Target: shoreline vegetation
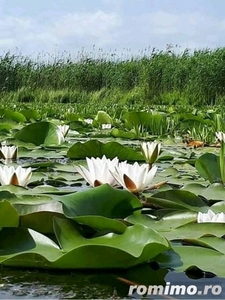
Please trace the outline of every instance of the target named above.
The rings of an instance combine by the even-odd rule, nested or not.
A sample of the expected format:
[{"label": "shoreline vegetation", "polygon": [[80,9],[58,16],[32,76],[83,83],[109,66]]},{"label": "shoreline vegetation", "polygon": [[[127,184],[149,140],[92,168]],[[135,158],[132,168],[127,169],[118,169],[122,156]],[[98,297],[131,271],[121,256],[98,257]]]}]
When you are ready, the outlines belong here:
[{"label": "shoreline vegetation", "polygon": [[188,106],[197,107],[217,105],[223,105],[225,101],[225,48],[195,50],[191,52],[188,48],[177,55],[171,47],[162,52],[154,49],[150,52],[143,52],[138,56],[123,59],[123,55],[119,57],[112,54],[102,54],[98,56],[81,52],[77,58],[73,59],[65,53],[54,58],[50,61],[42,61],[40,57],[35,60],[25,56],[7,53],[0,57],[0,85],[1,105],[10,107],[21,106],[33,106],[49,103],[53,104],[60,103],[92,107],[96,109],[110,108],[113,104],[122,107],[136,105],[140,107],[148,107],[152,105]]}]

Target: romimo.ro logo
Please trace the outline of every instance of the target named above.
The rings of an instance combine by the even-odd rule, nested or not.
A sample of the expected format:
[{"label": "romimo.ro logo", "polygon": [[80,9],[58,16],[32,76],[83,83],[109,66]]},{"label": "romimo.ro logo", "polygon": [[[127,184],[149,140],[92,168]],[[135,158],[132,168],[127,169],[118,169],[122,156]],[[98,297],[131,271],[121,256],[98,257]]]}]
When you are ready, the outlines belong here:
[{"label": "romimo.ro logo", "polygon": [[175,295],[180,296],[194,297],[198,296],[199,300],[202,297],[208,296],[212,296],[217,298],[221,298],[223,289],[221,285],[213,285],[207,284],[209,285],[203,285],[201,288],[196,285],[174,284],[170,284],[170,282],[167,282],[165,286],[161,285],[151,285],[147,286],[143,285],[131,285],[129,288],[128,296],[136,295],[141,296],[153,295],[160,296],[171,296]]}]

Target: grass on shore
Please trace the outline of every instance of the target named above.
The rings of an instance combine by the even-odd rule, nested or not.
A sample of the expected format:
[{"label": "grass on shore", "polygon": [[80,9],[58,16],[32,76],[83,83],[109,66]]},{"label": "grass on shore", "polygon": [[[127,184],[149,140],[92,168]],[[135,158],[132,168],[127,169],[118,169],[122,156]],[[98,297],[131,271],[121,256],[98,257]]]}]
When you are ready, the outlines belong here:
[{"label": "grass on shore", "polygon": [[22,103],[65,103],[94,106],[101,108],[115,104],[123,106],[136,104],[143,105],[190,105],[194,106],[211,105],[222,105],[225,101],[225,48],[196,50],[192,53],[187,49],[178,55],[171,51],[158,51],[154,49],[149,53],[143,53],[138,57],[131,57],[127,59],[118,58],[106,56],[94,57],[90,54],[81,55],[75,59],[65,56],[56,57],[51,62],[38,60],[34,61],[30,58],[8,53],[0,57],[0,92],[2,105]]}]

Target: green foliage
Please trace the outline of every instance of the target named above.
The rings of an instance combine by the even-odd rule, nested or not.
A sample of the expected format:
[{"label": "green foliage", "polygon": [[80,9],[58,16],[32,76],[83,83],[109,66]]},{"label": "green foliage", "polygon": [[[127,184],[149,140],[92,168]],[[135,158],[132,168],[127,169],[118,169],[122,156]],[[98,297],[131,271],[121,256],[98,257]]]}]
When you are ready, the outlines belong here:
[{"label": "green foliage", "polygon": [[2,251],[1,252],[0,261],[3,265],[8,266],[33,267],[70,269],[117,268],[128,268],[147,261],[151,259],[169,248],[169,242],[155,231],[142,225],[137,225],[127,228],[123,235],[114,234],[110,234],[90,239],[84,238],[73,224],[69,220],[55,219],[55,223],[54,228],[56,236],[61,248],[53,241],[47,237],[35,231],[25,228],[4,228],[0,233],[0,238],[3,242],[1,244]]},{"label": "green foliage", "polygon": [[25,116],[19,112],[13,111],[14,110],[4,109],[0,109],[0,115],[4,117],[5,119],[9,119],[14,121],[17,122],[25,122],[26,120]]},{"label": "green foliage", "polygon": [[81,193],[77,193],[63,196],[59,198],[63,205],[63,209],[65,216],[78,222],[89,226],[95,229],[102,230],[109,230],[115,232],[124,233],[126,226],[120,222],[112,219],[122,219],[126,217],[142,207],[138,199],[127,191],[116,190],[108,185],[103,185],[93,190],[88,190]]},{"label": "green foliage", "polygon": [[[82,52],[74,59],[69,56],[65,56],[42,58],[38,57],[36,62],[30,58],[7,53],[0,57],[0,92],[8,98],[13,97],[19,102],[26,103],[40,101],[37,91],[47,95],[52,101],[64,103],[84,103],[90,98],[92,103],[96,102],[112,103],[112,98],[118,98],[114,95],[109,93],[110,90],[119,91],[121,104],[136,104],[134,103],[181,105],[185,104],[198,105],[214,105],[224,103],[224,89],[225,71],[224,67],[225,53],[225,48],[196,50],[192,53],[188,48],[177,55],[173,50],[169,51],[148,50],[140,52],[140,56],[133,57],[129,54],[123,53],[120,58],[115,58],[115,54],[99,53],[99,55]],[[12,96],[10,92],[15,92],[16,96]]]},{"label": "green foliage", "polygon": [[224,268],[219,267],[225,263],[225,257],[223,247],[225,246],[224,239],[220,238],[212,237],[202,237],[198,239],[190,238],[184,241],[189,244],[185,248],[180,245],[174,245],[174,252],[169,251],[159,255],[157,258],[157,260],[161,267],[165,267],[172,266],[176,271],[180,272],[185,270],[192,271],[196,270],[196,265],[198,270],[206,270],[221,277],[225,276]]},{"label": "green foliage", "polygon": [[198,197],[194,194],[190,192],[182,190],[168,190],[170,191],[160,192],[155,194],[152,197],[148,198],[148,202],[156,205],[162,208],[171,208],[177,210],[189,210],[198,212],[199,211],[205,211],[206,204]]},{"label": "green foliage", "polygon": [[98,112],[93,122],[93,125],[100,126],[103,124],[112,124],[112,119],[106,112],[102,111],[98,111]]},{"label": "green foliage", "polygon": [[211,183],[217,182],[221,182],[221,178],[220,163],[219,156],[216,155],[212,153],[205,153],[196,160],[195,166],[197,170],[202,177],[206,179]]},{"label": "green foliage", "polygon": [[161,135],[166,134],[167,130],[168,130],[169,120],[168,116],[164,113],[155,113],[155,114],[143,111],[140,112],[134,111],[130,112],[126,112],[123,116],[123,118],[125,122],[125,126],[129,129],[133,129],[137,136],[147,135],[146,134],[147,132],[153,135]]},{"label": "green foliage", "polygon": [[[140,224],[128,227],[122,219],[142,207],[137,197],[128,192],[112,188],[106,184],[97,188],[77,193],[55,197],[56,201],[52,201],[38,204],[36,200],[32,198],[31,203],[26,203],[24,198],[21,202],[8,192],[3,192],[0,197],[9,196],[10,201],[0,201],[1,228],[0,234],[1,246],[0,263],[6,266],[16,266],[46,268],[61,268],[66,269],[83,268],[127,268],[148,261],[168,249],[170,245],[167,239],[152,229]],[[88,237],[85,228],[92,229],[92,235]],[[93,232],[98,232],[98,236],[93,236]],[[49,238],[50,233],[53,239]]]},{"label": "green foliage", "polygon": [[2,227],[17,227],[19,224],[19,216],[17,212],[9,202],[5,200],[1,200],[0,203],[0,229],[2,229]]},{"label": "green foliage", "polygon": [[37,122],[32,124],[27,125],[17,132],[14,137],[19,140],[37,145],[45,144],[46,145],[58,145],[60,142],[57,133],[57,126],[49,122]]},{"label": "green foliage", "polygon": [[[183,271],[193,266],[224,276],[224,224],[207,223],[197,224],[197,212],[207,212],[210,208],[216,213],[225,212],[225,189],[221,181],[218,152],[216,147],[189,148],[183,143],[180,135],[190,132],[191,136],[214,142],[215,131],[224,130],[224,113],[219,106],[212,109],[194,109],[190,107],[161,106],[142,107],[142,103],[133,103],[126,97],[127,93],[138,101],[138,93],[145,94],[148,89],[153,93],[156,86],[145,85],[142,90],[134,86],[133,81],[139,82],[142,78],[133,60],[130,70],[130,78],[125,76],[125,62],[120,70],[124,74],[118,79],[117,86],[109,90],[105,87],[93,91],[95,84],[100,86],[103,81],[97,76],[89,91],[85,91],[85,86],[90,78],[81,72],[84,80],[82,89],[72,91],[68,89],[46,90],[39,88],[34,91],[35,100],[31,103],[24,102],[14,108],[14,102],[10,104],[12,109],[0,109],[1,122],[0,127],[1,143],[18,145],[19,159],[1,163],[20,164],[24,167],[31,167],[33,175],[26,188],[10,185],[0,186],[0,238],[1,242],[0,261],[1,265],[46,268],[126,268],[152,260],[159,262],[161,267],[173,268],[177,271]],[[142,193],[135,195],[121,188],[113,188],[106,184],[95,188],[87,186],[74,166],[86,164],[85,158],[106,156],[112,160],[116,155],[120,160],[145,162],[139,146],[142,141],[160,140],[163,149],[156,163],[158,170],[150,188]],[[68,136],[60,147],[57,143],[57,124],[70,124]],[[81,95],[79,104],[68,98],[62,99],[65,91],[65,96]],[[101,123],[111,123],[114,129],[107,131],[101,131]],[[86,117],[95,120],[93,124],[85,124]],[[41,99],[36,100],[37,92],[41,92]],[[173,134],[180,137],[180,141],[175,141]],[[170,61],[170,56],[164,56],[165,62]],[[221,265],[213,264],[217,258]],[[122,92],[123,80],[127,82]],[[108,82],[108,86],[113,86],[113,82]],[[101,98],[102,109],[98,103]],[[117,101],[110,105],[110,100]],[[88,73],[88,65],[86,61],[86,69]],[[193,252],[197,256],[192,259]],[[170,65],[171,70],[176,66]],[[105,71],[101,69],[96,73]]]},{"label": "green foliage", "polygon": [[135,151],[134,149],[124,146],[117,142],[113,142],[103,143],[97,140],[91,140],[84,143],[78,142],[69,148],[67,155],[69,158],[78,159],[84,159],[87,157],[100,157],[100,158],[104,155],[108,158],[112,159],[117,156],[119,160],[138,161],[144,161],[144,158],[142,154]]}]

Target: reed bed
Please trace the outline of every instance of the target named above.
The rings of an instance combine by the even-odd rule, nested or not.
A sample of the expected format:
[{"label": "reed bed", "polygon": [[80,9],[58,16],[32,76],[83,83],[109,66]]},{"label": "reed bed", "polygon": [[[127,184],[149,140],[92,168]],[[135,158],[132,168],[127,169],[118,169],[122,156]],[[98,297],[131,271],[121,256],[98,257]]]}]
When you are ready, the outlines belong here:
[{"label": "reed bed", "polygon": [[0,91],[2,103],[6,101],[21,102],[50,102],[93,104],[100,103],[108,106],[113,103],[128,104],[128,105],[137,103],[146,105],[150,104],[191,105],[197,106],[208,105],[220,105],[225,103],[225,47],[215,49],[206,49],[191,51],[187,49],[181,53],[177,54],[170,49],[163,51],[153,50],[140,52],[140,56],[132,56],[109,54],[94,55],[90,53],[80,53],[73,59],[70,54],[64,53],[55,57],[48,55],[44,57],[39,55],[36,59],[8,53],[0,56]]}]

